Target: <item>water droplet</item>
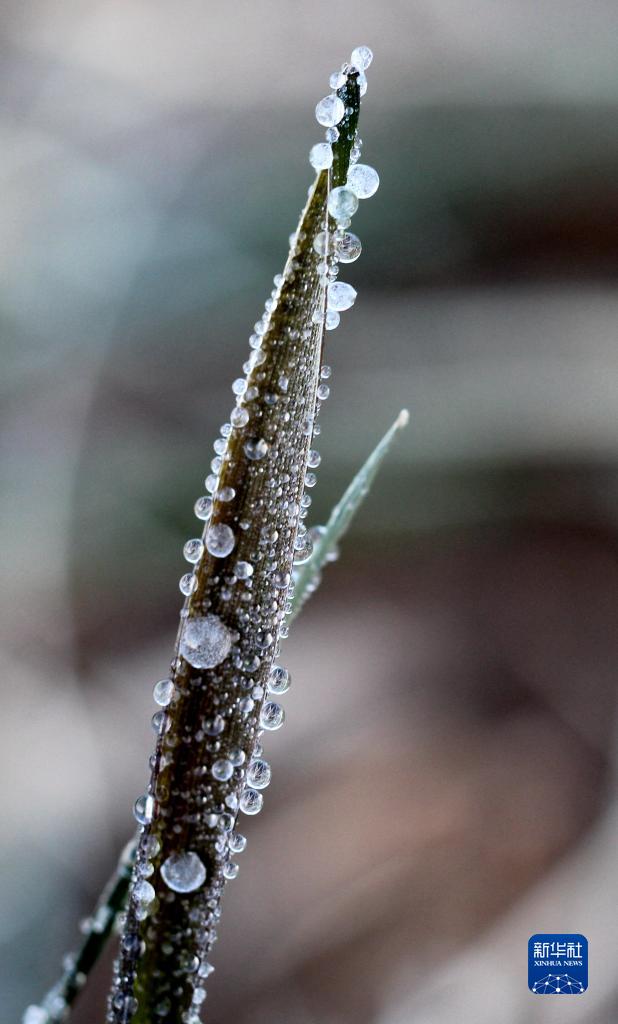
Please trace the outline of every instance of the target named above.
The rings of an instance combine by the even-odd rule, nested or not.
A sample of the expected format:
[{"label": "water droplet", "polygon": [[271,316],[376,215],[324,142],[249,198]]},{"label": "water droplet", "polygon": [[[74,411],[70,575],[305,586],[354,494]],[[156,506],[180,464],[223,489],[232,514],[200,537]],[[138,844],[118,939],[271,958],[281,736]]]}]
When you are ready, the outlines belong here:
[{"label": "water droplet", "polygon": [[337,221],[347,220],[354,215],[358,208],[359,201],[357,195],[349,188],[345,186],[338,186],[331,191],[328,200],[328,210],[332,217]]},{"label": "water droplet", "polygon": [[295,544],[294,558],[293,559],[294,565],[301,565],[308,561],[312,554],[313,550],[313,542],[311,536],[307,533],[303,534],[299,534],[296,539]]},{"label": "water droplet", "polygon": [[307,465],[311,468],[316,468],[320,465],[321,457],[318,451],[314,449],[311,449],[308,454]]},{"label": "water droplet", "polygon": [[22,1018],[22,1024],[49,1024],[50,1019],[48,1013],[41,1007],[33,1004],[27,1007]]},{"label": "water droplet", "polygon": [[189,664],[197,668],[213,668],[220,664],[228,655],[232,644],[231,633],[218,616],[211,614],[188,620],[185,624],[180,643],[179,652]]},{"label": "water droplet", "polygon": [[202,496],[195,501],[194,510],[195,516],[200,520],[207,520],[211,514],[213,502],[211,496]]},{"label": "water droplet", "polygon": [[179,581],[179,589],[184,596],[189,596],[196,590],[198,583],[197,578],[191,573],[187,573],[182,576]]},{"label": "water droplet", "polygon": [[234,394],[238,396],[242,396],[245,392],[247,388],[247,380],[244,378],[238,378],[233,382],[232,386],[232,390]]},{"label": "water droplet", "polygon": [[238,579],[244,580],[248,579],[252,576],[254,571],[251,563],[244,561],[238,561],[235,566],[235,573]]},{"label": "water droplet", "polygon": [[215,717],[204,722],[203,730],[207,735],[212,736],[220,735],[225,730],[225,719],[220,715],[213,716]]},{"label": "water droplet", "polygon": [[322,99],[316,106],[315,111],[317,122],[325,127],[332,127],[338,124],[342,119],[345,113],[345,107],[343,102],[339,97],[334,94],[330,94]]},{"label": "water droplet", "polygon": [[197,854],[192,850],[171,854],[161,865],[160,872],[165,883],[172,891],[180,893],[186,893],[195,891],[206,881],[206,868]]},{"label": "water droplet", "polygon": [[186,560],[191,563],[198,563],[204,551],[204,546],[202,540],[199,538],[194,538],[186,542],[183,548],[183,555]]},{"label": "water droplet", "polygon": [[228,781],[232,776],[234,771],[234,767],[230,760],[226,758],[222,758],[215,761],[211,770],[213,777],[219,781]]},{"label": "water droplet", "polygon": [[331,330],[336,329],[340,322],[340,315],[337,311],[333,311],[329,310],[326,314],[325,319],[325,326],[326,330]]},{"label": "water droplet", "polygon": [[251,762],[248,769],[246,779],[249,786],[259,790],[266,788],[269,784],[271,780],[272,772],[270,765],[264,759],[256,759]]},{"label": "water droplet", "polygon": [[228,752],[228,757],[231,763],[236,767],[241,765],[245,762],[246,758],[245,752],[241,748],[237,747],[232,747]]},{"label": "water droplet", "polygon": [[231,880],[238,876],[239,870],[239,865],[231,861],[227,861],[223,867],[223,874],[227,880]]},{"label": "water droplet", "polygon": [[329,398],[330,393],[330,389],[328,385],[324,384],[320,384],[317,389],[316,393],[318,398],[322,401],[324,401]]},{"label": "water droplet", "polygon": [[247,844],[247,840],[245,836],[236,832],[230,834],[228,841],[228,845],[231,852],[236,853],[240,853],[244,851]]},{"label": "water droplet", "polygon": [[153,697],[156,703],[162,707],[168,706],[172,698],[174,691],[174,684],[172,680],[168,679],[164,679],[157,682],[153,689]]},{"label": "water droplet", "polygon": [[225,503],[232,501],[236,493],[234,487],[227,486],[222,488],[218,491],[217,496],[218,500]]},{"label": "water droplet", "polygon": [[379,176],[376,170],[368,165],[358,163],[350,167],[348,173],[346,187],[352,191],[359,199],[365,199],[374,195],[379,186]]},{"label": "water droplet", "polygon": [[274,701],[268,701],[262,707],[260,715],[260,724],[262,728],[272,731],[279,729],[283,724],[285,717],[285,713],[283,707]]},{"label": "water droplet", "polygon": [[144,825],[148,824],[152,821],[154,810],[154,800],[152,796],[144,794],[137,798],[134,805],[133,812],[134,816],[138,823]]},{"label": "water droplet", "polygon": [[269,692],[278,694],[282,694],[288,691],[291,685],[291,674],[286,668],[279,666],[273,666],[269,678],[267,685]]},{"label": "water droplet", "polygon": [[340,235],[336,235],[334,239],[334,245],[338,258],[341,263],[351,263],[358,259],[362,250],[362,245],[360,240],[353,232],[344,232]]},{"label": "water droplet", "polygon": [[247,441],[244,445],[244,451],[248,458],[253,461],[258,461],[265,457],[269,449],[268,443],[263,439],[253,439]]},{"label": "water droplet", "polygon": [[240,798],[239,806],[241,811],[248,815],[255,815],[261,810],[263,803],[263,798],[262,794],[255,790],[250,788],[244,790]]},{"label": "water droplet", "polygon": [[249,419],[249,414],[246,408],[241,406],[237,406],[232,411],[230,415],[230,421],[233,427],[237,427],[238,428],[246,425]]},{"label": "water droplet", "polygon": [[206,547],[208,551],[213,557],[222,558],[230,554],[235,545],[235,537],[231,528],[224,524],[218,523],[209,527],[206,534]]},{"label": "water droplet", "polygon": [[132,892],[134,899],[141,904],[146,905],[152,902],[155,898],[155,890],[151,883],[143,879],[142,879],[134,885]]},{"label": "water droplet", "polygon": [[373,59],[373,54],[370,48],[366,46],[356,46],[352,52],[351,57],[351,62],[358,70],[363,71],[369,67]]},{"label": "water droplet", "polygon": [[329,284],[327,294],[328,308],[333,310],[342,311],[351,308],[356,298],[357,292],[352,286],[343,282],[338,281]]},{"label": "water droplet", "polygon": [[333,154],[331,145],[327,142],[315,144],[311,150],[309,156],[309,160],[313,168],[317,171],[330,168],[333,162]]}]

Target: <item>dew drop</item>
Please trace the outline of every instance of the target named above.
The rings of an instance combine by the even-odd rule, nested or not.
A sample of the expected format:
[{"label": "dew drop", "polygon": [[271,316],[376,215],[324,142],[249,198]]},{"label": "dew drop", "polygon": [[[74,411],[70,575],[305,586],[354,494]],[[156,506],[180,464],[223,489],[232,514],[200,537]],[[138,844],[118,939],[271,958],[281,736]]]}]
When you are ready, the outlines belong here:
[{"label": "dew drop", "polygon": [[358,197],[351,189],[345,186],[338,186],[332,190],[329,196],[327,205],[328,211],[336,221],[340,221],[347,220],[354,215],[358,208]]},{"label": "dew drop", "polygon": [[233,427],[239,428],[245,425],[249,419],[249,414],[246,408],[241,406],[237,406],[232,411],[230,415],[230,422]]},{"label": "dew drop", "polygon": [[215,761],[211,770],[213,777],[219,781],[228,781],[232,776],[234,771],[234,767],[231,761],[226,758],[222,758]]},{"label": "dew drop", "polygon": [[343,311],[352,307],[356,298],[357,292],[351,285],[337,281],[328,285],[327,300],[329,310]]},{"label": "dew drop", "polygon": [[225,503],[232,501],[236,493],[235,488],[228,486],[222,488],[218,491],[217,496],[218,500]]},{"label": "dew drop", "polygon": [[351,62],[355,67],[361,71],[366,70],[370,65],[373,59],[373,53],[368,46],[358,46],[353,49],[351,56]]},{"label": "dew drop", "polygon": [[232,645],[232,637],[230,631],[224,624],[219,617],[213,614],[209,614],[188,620],[185,624],[180,643],[179,652],[189,664],[197,668],[213,668],[220,664],[228,655]]},{"label": "dew drop", "polygon": [[316,106],[315,111],[317,122],[325,127],[332,127],[338,124],[342,119],[345,113],[345,107],[343,102],[336,94],[330,94],[322,99]]},{"label": "dew drop", "polygon": [[258,461],[265,457],[269,449],[269,444],[262,438],[249,440],[245,443],[244,448],[245,453],[250,460],[254,461]]},{"label": "dew drop", "polygon": [[202,540],[199,538],[194,538],[186,542],[183,548],[183,555],[186,560],[191,563],[198,563],[204,551],[204,546]]},{"label": "dew drop", "polygon": [[254,571],[251,563],[244,561],[238,561],[235,566],[235,573],[238,579],[244,580],[248,579],[252,576]]},{"label": "dew drop", "polygon": [[244,752],[241,748],[237,747],[232,747],[228,752],[228,757],[231,763],[236,767],[241,765],[246,761],[246,756]]},{"label": "dew drop", "polygon": [[339,325],[340,321],[340,314],[336,311],[332,310],[328,310],[325,317],[325,326],[326,330],[334,330]]},{"label": "dew drop", "polygon": [[262,794],[255,790],[249,788],[244,790],[240,798],[239,806],[241,811],[248,815],[255,815],[261,810],[263,803],[263,798]]},{"label": "dew drop", "polygon": [[154,810],[154,798],[150,795],[141,795],[135,802],[133,810],[134,817],[139,824],[144,825],[148,824],[152,821]]},{"label": "dew drop", "polygon": [[260,724],[262,728],[272,731],[279,729],[283,724],[285,717],[285,713],[283,707],[274,701],[268,701],[262,707],[260,715]]},{"label": "dew drop", "polygon": [[197,577],[192,574],[194,573],[187,573],[182,576],[179,581],[179,589],[184,596],[190,596],[196,589],[198,584]]},{"label": "dew drop", "polygon": [[288,691],[291,685],[291,674],[286,668],[279,666],[273,666],[267,684],[267,688],[270,693],[282,694]]},{"label": "dew drop", "polygon": [[232,832],[228,839],[228,845],[231,852],[236,853],[240,853],[244,851],[247,844],[247,840],[245,836],[236,832]]},{"label": "dew drop", "polygon": [[359,199],[365,199],[374,195],[379,186],[379,176],[376,170],[368,165],[358,163],[350,167],[347,178],[346,188],[350,189]]},{"label": "dew drop", "polygon": [[25,1011],[22,1018],[22,1024],[49,1024],[50,1019],[48,1014],[42,1007],[32,1004]]},{"label": "dew drop", "polygon": [[338,258],[341,263],[351,263],[358,259],[362,250],[362,245],[360,240],[353,232],[344,232],[339,236],[335,236],[335,248]]},{"label": "dew drop", "polygon": [[202,496],[195,501],[194,510],[195,516],[200,520],[207,520],[210,516],[212,509],[213,502],[211,496]]},{"label": "dew drop", "polygon": [[213,557],[222,558],[230,554],[235,545],[235,537],[231,528],[224,524],[218,523],[209,527],[206,534],[206,547],[208,551]]},{"label": "dew drop", "polygon": [[174,691],[174,682],[170,679],[164,679],[157,682],[153,689],[153,697],[155,701],[159,706],[164,707],[168,706],[171,701]]},{"label": "dew drop", "polygon": [[135,884],[132,891],[134,899],[140,904],[146,905],[154,901],[155,897],[155,890],[151,883],[143,879]]},{"label": "dew drop", "polygon": [[309,160],[313,168],[317,171],[330,168],[333,162],[333,154],[331,145],[327,142],[315,144],[311,150],[309,156]]},{"label": "dew drop", "polygon": [[206,869],[199,856],[193,850],[171,854],[162,864],[160,870],[161,876],[168,887],[175,892],[186,893],[195,891],[206,881]]},{"label": "dew drop", "polygon": [[229,880],[236,878],[239,872],[239,865],[231,861],[227,861],[223,867],[223,874],[226,879]]},{"label": "dew drop", "polygon": [[272,771],[270,765],[264,759],[255,759],[250,763],[247,773],[246,779],[248,785],[258,790],[264,789],[269,785],[272,775]]}]

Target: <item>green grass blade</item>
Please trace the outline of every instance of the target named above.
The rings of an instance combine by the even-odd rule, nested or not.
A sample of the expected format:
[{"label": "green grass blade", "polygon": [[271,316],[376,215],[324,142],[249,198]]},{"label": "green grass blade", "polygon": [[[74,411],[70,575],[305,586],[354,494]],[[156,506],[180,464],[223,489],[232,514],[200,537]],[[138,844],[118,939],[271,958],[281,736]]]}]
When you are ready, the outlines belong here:
[{"label": "green grass blade", "polygon": [[335,551],[338,543],[348,529],[352,520],[368,493],[379,469],[390,448],[397,433],[406,426],[409,420],[408,410],[402,410],[399,415],[358,472],[337,504],[333,509],[324,531],[316,542],[310,559],[300,567],[296,578],[293,603],[293,609],[291,618],[295,618],[311,594],[316,590],[321,578],[321,571]]}]

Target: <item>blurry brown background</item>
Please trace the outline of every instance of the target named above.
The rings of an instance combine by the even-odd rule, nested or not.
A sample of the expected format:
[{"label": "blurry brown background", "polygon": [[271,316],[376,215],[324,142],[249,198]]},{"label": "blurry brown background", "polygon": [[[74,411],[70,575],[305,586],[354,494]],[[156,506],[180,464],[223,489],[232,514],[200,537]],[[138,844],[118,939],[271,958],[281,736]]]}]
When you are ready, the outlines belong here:
[{"label": "blurry brown background", "polygon": [[[421,0],[344,4],[279,0],[210,4],[193,0],[5,0],[2,6],[0,161],[2,377],[3,740],[1,1020],[10,1022],[51,983],[132,825],[130,808],[146,779],[152,684],[166,672],[180,603],[181,544],[196,528],[191,514],[252,328],[284,255],[311,177],[306,153],[321,136],[312,114],[332,72],[359,42],[376,52],[362,113],[364,159],[379,169],[383,185],[354,219],[365,253],[347,272],[360,297],[329,342],[334,387],[322,419],[322,464],[312,520],[319,523],[393,415],[407,405],[412,419],[317,597],[294,630],[284,658],[294,674],[286,727],[266,745],[275,772],[262,816],[247,823],[249,842],[238,880],[229,888],[205,1017],[214,1024],[526,1024],[537,1021],[609,1024],[617,1017],[614,720],[618,587],[618,6],[602,0]],[[591,940],[591,984],[585,996],[567,1002],[533,998],[526,989],[526,942],[536,931],[581,931]],[[110,964],[106,960],[74,1016],[76,1024],[100,1021]]]}]

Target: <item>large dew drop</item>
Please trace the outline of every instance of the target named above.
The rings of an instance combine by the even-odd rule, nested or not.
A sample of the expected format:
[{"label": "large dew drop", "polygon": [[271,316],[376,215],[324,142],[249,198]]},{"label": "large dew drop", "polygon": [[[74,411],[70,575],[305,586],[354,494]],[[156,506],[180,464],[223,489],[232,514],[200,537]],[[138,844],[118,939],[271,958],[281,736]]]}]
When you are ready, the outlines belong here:
[{"label": "large dew drop", "polygon": [[179,652],[189,664],[196,668],[213,668],[220,664],[229,654],[232,644],[231,633],[218,616],[210,613],[204,616],[191,619],[186,622],[180,642]]},{"label": "large dew drop", "polygon": [[171,854],[163,863],[160,870],[161,876],[168,887],[175,892],[182,893],[188,893],[196,890],[206,881],[206,868],[197,854],[191,851]]},{"label": "large dew drop", "polygon": [[338,124],[342,119],[345,112],[345,107],[343,102],[336,94],[330,94],[322,99],[316,106],[315,112],[318,123],[326,127],[332,127]]},{"label": "large dew drop", "polygon": [[235,543],[235,537],[231,528],[224,524],[218,523],[209,527],[206,536],[206,548],[213,557],[222,558],[230,554],[234,547]]}]

